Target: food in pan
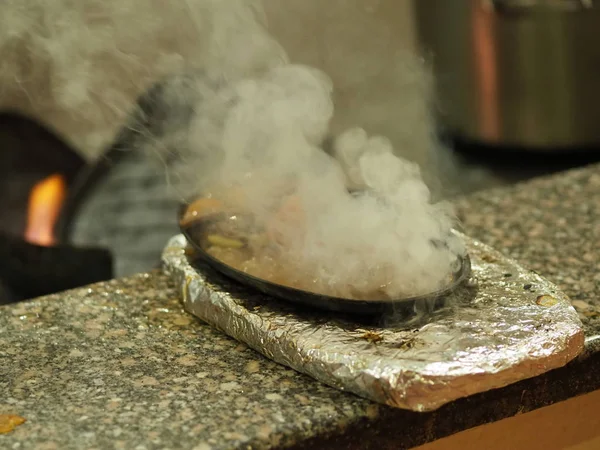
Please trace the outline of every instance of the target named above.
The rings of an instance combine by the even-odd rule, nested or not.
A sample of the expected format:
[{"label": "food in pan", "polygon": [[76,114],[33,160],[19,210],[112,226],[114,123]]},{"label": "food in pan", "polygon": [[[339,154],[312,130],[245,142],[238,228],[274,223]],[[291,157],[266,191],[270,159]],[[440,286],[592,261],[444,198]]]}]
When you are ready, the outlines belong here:
[{"label": "food in pan", "polygon": [[[181,220],[184,227],[194,224],[201,225],[196,236],[201,246],[210,256],[231,267],[254,277],[277,284],[327,296],[361,300],[381,300],[396,299],[399,294],[395,291],[392,299],[388,286],[394,274],[390,267],[374,267],[365,274],[358,290],[356,284],[347,284],[344,279],[336,279],[320,272],[321,266],[316,262],[294,252],[301,252],[304,245],[295,245],[304,238],[306,222],[300,199],[294,195],[286,195],[271,213],[258,217],[248,211],[244,211],[243,205],[219,201],[209,197],[202,197],[190,203]],[[440,277],[440,285],[425,291],[418,292],[407,290],[400,295],[404,297],[423,295],[444,287],[453,281],[453,272]],[[350,258],[368,258],[368,254],[347,254],[339,257]],[[457,257],[457,266],[461,262]]]}]

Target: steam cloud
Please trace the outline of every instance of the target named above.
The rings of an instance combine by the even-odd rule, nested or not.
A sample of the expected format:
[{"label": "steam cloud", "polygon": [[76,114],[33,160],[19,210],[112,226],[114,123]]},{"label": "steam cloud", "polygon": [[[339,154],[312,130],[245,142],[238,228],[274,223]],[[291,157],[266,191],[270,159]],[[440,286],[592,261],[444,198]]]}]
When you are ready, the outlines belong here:
[{"label": "steam cloud", "polygon": [[75,147],[87,155],[95,156],[108,146],[133,109],[137,98],[155,83],[167,77],[185,72],[211,68],[225,76],[236,76],[264,69],[263,64],[273,64],[269,59],[285,57],[284,51],[278,51],[278,45],[261,30],[260,3],[254,0],[179,0],[167,2],[160,0],[3,0],[0,4],[0,105],[5,110],[15,110],[39,119],[57,131]]},{"label": "steam cloud", "polygon": [[[243,204],[264,224],[271,222],[283,198],[294,192],[303,216],[291,223],[284,217],[274,222],[281,241],[285,243],[284,261],[313,279],[316,285],[343,297],[359,297],[361,293],[383,290],[390,297],[429,292],[443,284],[456,261],[456,255],[463,251],[460,241],[449,233],[454,219],[448,204],[430,204],[430,192],[422,179],[417,165],[394,155],[391,142],[383,137],[370,137],[361,128],[344,131],[334,142],[335,159],[320,148],[327,135],[334,108],[331,99],[332,84],[322,72],[308,67],[285,64],[267,71],[259,77],[247,78],[212,92],[207,103],[213,111],[226,111],[217,127],[213,121],[208,125],[204,114],[192,126],[192,136],[203,136],[215,144],[212,163],[193,165],[200,180],[199,191],[216,193],[234,186],[245,192]],[[352,189],[366,192],[357,196],[350,193]],[[193,140],[189,147],[195,149]]]},{"label": "steam cloud", "polygon": [[[0,14],[0,45],[7,56],[0,65],[0,84],[15,76],[12,65],[26,54],[46,62],[39,71],[30,71],[30,79],[42,80],[47,85],[46,100],[82,115],[84,124],[122,120],[128,108],[124,101],[162,78],[172,75],[162,86],[159,99],[162,121],[157,130],[140,129],[139,148],[160,156],[168,165],[169,174],[180,193],[217,192],[235,185],[243,189],[246,207],[265,224],[288,194],[294,193],[303,213],[302,224],[281,220],[273,224],[287,249],[285,261],[343,297],[382,288],[390,297],[433,291],[444,283],[463,247],[459,239],[450,233],[455,220],[448,204],[431,204],[430,194],[417,165],[397,156],[389,139],[369,135],[359,127],[346,130],[336,137],[329,154],[323,149],[334,113],[333,84],[326,74],[314,68],[289,63],[285,50],[266,32],[259,1],[231,0],[187,0],[169,2],[168,14],[155,14],[166,9],[162,0],[94,1],[10,2],[12,14]],[[427,79],[427,70],[411,60],[407,65],[411,77]],[[76,141],[82,145],[94,145],[89,134]],[[366,192],[360,195],[349,194],[349,188]],[[421,104],[427,104],[427,92],[422,93]],[[405,107],[415,107],[414,97]]]}]

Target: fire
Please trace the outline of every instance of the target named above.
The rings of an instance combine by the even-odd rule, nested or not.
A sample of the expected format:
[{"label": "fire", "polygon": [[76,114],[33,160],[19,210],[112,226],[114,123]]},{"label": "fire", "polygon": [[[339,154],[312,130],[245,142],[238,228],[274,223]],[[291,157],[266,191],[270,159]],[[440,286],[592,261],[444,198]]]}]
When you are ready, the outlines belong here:
[{"label": "fire", "polygon": [[25,233],[25,238],[28,242],[45,246],[55,245],[54,228],[66,195],[66,180],[61,174],[54,174],[37,183],[32,189],[29,197],[27,221],[27,225]]}]

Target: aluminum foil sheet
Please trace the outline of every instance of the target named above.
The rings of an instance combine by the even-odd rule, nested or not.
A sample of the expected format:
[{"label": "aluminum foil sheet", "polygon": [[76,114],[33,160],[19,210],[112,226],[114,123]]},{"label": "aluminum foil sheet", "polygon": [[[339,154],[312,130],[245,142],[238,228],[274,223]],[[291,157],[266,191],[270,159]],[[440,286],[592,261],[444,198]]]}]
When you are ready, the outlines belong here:
[{"label": "aluminum foil sheet", "polygon": [[164,268],[180,286],[183,302],[187,311],[277,362],[309,375],[329,385],[387,405],[417,411],[430,411],[456,399],[510,384],[564,365],[583,349],[584,339],[581,323],[568,298],[551,283],[484,244],[465,236],[468,251],[472,260],[473,280],[450,297],[447,306],[426,317],[408,322],[388,320],[386,324],[370,325],[353,318],[302,309],[243,287],[205,266],[191,266],[192,255],[186,248],[185,238],[180,235],[171,239],[163,253]]}]

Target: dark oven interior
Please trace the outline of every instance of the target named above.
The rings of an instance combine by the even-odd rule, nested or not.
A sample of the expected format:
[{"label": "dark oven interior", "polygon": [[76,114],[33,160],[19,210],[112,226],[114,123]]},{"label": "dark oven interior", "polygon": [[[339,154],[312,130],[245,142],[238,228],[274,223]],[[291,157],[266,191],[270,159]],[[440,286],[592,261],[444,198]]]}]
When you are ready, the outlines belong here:
[{"label": "dark oven interior", "polygon": [[[75,151],[41,124],[15,113],[3,112],[0,116],[0,194],[3,201],[0,207],[0,304],[5,304],[152,269],[159,264],[161,250],[167,240],[177,232],[176,213],[179,202],[168,192],[164,171],[135,144],[140,137],[135,127],[124,127],[113,143],[98,160],[88,163]],[[147,128],[154,119],[152,113],[153,103],[149,93],[139,103]]]}]

